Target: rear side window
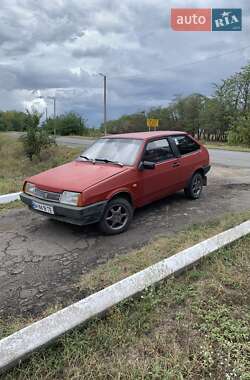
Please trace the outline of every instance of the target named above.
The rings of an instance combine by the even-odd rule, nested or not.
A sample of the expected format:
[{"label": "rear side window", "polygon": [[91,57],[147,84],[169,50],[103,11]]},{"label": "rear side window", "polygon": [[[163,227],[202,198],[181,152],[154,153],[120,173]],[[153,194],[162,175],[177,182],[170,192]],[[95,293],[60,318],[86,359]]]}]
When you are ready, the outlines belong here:
[{"label": "rear side window", "polygon": [[177,146],[178,149],[181,155],[185,155],[186,154],[191,153],[200,149],[200,148],[199,144],[195,142],[192,138],[186,135],[181,135],[179,136],[173,136],[172,138]]},{"label": "rear side window", "polygon": [[174,155],[168,142],[167,139],[160,139],[148,143],[145,150],[143,160],[158,163],[156,162],[161,162],[174,157]]}]

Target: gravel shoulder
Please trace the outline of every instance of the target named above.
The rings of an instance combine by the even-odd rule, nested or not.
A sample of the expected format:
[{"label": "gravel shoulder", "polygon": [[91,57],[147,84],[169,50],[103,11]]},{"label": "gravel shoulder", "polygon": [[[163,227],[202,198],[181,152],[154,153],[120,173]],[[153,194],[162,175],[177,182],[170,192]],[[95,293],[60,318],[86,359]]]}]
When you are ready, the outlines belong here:
[{"label": "gravel shoulder", "polygon": [[103,236],[96,230],[95,226],[79,227],[52,221],[35,214],[24,208],[18,208],[0,212],[0,316],[13,316],[39,312],[47,308],[50,304],[64,303],[67,298],[73,300],[80,277],[92,269],[114,257],[141,247],[149,242],[157,236],[167,236],[184,229],[189,225],[196,223],[202,223],[219,217],[230,212],[240,212],[250,209],[250,170],[245,168],[230,168],[215,166],[209,175],[209,183],[200,200],[194,201],[187,200],[182,192],[150,205],[136,211],[134,220],[130,228],[126,233],[111,237]]}]

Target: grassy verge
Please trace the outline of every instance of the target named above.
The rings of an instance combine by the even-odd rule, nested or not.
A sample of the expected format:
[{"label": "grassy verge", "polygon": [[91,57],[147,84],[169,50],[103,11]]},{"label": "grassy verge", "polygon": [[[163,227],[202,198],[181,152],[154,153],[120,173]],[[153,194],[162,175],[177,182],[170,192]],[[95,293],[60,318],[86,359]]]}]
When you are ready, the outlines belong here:
[{"label": "grassy verge", "polygon": [[[247,357],[249,353],[249,315],[250,235],[221,250],[202,261],[199,265],[176,278],[171,278],[162,282],[157,287],[151,287],[141,294],[114,307],[102,319],[98,318],[89,322],[83,327],[67,334],[50,347],[35,354],[27,361],[4,376],[5,379],[101,379],[169,379],[173,380],[194,379],[250,379]],[[106,285],[159,260],[163,256],[169,255],[245,220],[250,217],[250,213],[233,216],[228,216],[222,220],[203,225],[193,226],[172,238],[163,238],[140,250],[124,256],[115,258],[83,278],[81,282],[82,289],[96,290]],[[0,336],[4,336],[30,322],[31,320],[0,321]]]},{"label": "grassy verge", "polygon": [[210,149],[219,149],[232,151],[249,152],[250,152],[250,147],[242,146],[236,146],[230,145],[223,143],[214,143],[208,142],[210,143],[204,143],[207,148]]},{"label": "grassy verge", "polygon": [[71,160],[79,154],[80,149],[75,149],[59,146],[54,146],[46,150],[41,153],[41,160],[36,158],[32,161],[25,157],[21,142],[5,135],[1,133],[0,138],[0,154],[1,158],[0,173],[0,194],[5,194],[20,191],[21,189],[24,178],[35,174],[47,169],[54,167]]},{"label": "grassy verge", "polygon": [[0,214],[3,210],[4,211],[12,209],[20,208],[24,207],[24,205],[21,201],[17,200],[18,201],[14,201],[9,203],[4,204],[0,204]]},{"label": "grassy verge", "polygon": [[161,260],[189,247],[230,228],[246,220],[250,219],[250,210],[249,212],[238,214],[229,214],[220,219],[205,224],[193,225],[185,230],[169,237],[162,237],[155,240],[141,249],[133,251],[121,256],[118,256],[83,276],[80,282],[80,289],[86,294],[88,294],[101,289]]}]

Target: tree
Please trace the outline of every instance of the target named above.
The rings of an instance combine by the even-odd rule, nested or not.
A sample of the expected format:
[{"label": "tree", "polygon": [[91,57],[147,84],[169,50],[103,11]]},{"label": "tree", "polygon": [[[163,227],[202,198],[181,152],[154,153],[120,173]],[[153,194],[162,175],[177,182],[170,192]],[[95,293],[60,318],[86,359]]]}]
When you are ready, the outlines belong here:
[{"label": "tree", "polygon": [[202,108],[201,108],[199,117],[200,121],[201,131],[201,137],[208,141],[213,141],[211,140],[220,141],[226,141],[228,128],[229,128],[229,117],[224,104],[218,98],[214,97],[215,98],[206,98]]},{"label": "tree", "polygon": [[248,65],[242,68],[240,72],[234,74],[227,79],[223,80],[222,85],[215,85],[216,89],[215,95],[225,106],[230,117],[235,119],[242,113],[247,113],[250,108],[250,63]]},{"label": "tree", "polygon": [[228,140],[229,144],[234,145],[245,145],[250,146],[250,112],[246,113],[242,115],[234,122],[229,131],[228,138]]},{"label": "tree", "polygon": [[0,112],[0,131],[5,131],[5,126],[3,112]]},{"label": "tree", "polygon": [[176,122],[177,126],[178,124],[178,129],[182,130],[187,131],[193,135],[195,135],[199,138],[201,126],[200,121],[200,111],[203,107],[206,97],[200,94],[192,94],[184,98],[180,97],[179,96],[176,100],[172,105],[172,109],[174,113]]},{"label": "tree", "polygon": [[1,121],[1,123],[0,130],[5,131],[24,131],[25,127],[24,122],[25,117],[25,113],[21,112],[13,111],[4,111],[6,112],[1,112],[1,117],[0,115]]},{"label": "tree", "polygon": [[147,118],[154,118],[159,119],[160,123],[159,124],[159,130],[172,130],[176,129],[176,126],[177,122],[174,110],[173,105],[169,105],[171,106],[165,108],[163,107],[154,108],[150,110],[147,114]]},{"label": "tree", "polygon": [[[114,120],[106,122],[106,126],[107,132],[111,134],[116,133],[136,132],[137,131],[145,131],[147,130],[146,117],[144,112],[139,112],[141,113],[137,113],[129,115],[125,115],[116,120]],[[103,124],[100,128],[104,129]]]},{"label": "tree", "polygon": [[30,160],[32,161],[34,155],[39,157],[42,149],[43,149],[54,143],[54,140],[50,138],[47,132],[44,128],[39,127],[41,116],[38,112],[30,113],[28,110],[25,116],[25,124],[26,134],[20,137],[22,141],[25,153]]},{"label": "tree", "polygon": [[78,115],[72,112],[68,113],[69,114],[59,116],[53,119],[49,118],[44,124],[44,126],[49,133],[52,134],[56,131],[56,134],[63,135],[83,135],[87,130],[86,123],[85,125],[85,120]]}]

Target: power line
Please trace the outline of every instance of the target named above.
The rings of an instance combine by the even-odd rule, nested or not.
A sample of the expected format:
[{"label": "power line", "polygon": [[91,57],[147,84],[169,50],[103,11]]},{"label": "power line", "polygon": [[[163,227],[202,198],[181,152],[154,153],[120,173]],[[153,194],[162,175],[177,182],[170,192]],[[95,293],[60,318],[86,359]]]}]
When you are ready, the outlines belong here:
[{"label": "power line", "polygon": [[[222,57],[229,54],[233,54],[237,52],[245,50],[249,48],[250,48],[250,45],[247,45],[247,46],[232,50],[227,51],[220,54],[210,56],[203,59],[198,60],[184,63],[183,64],[167,67],[162,69],[162,71],[168,71],[173,70],[184,67],[192,65],[210,60],[217,59],[218,57]],[[127,75],[121,76],[123,75],[112,76],[109,78],[116,79],[127,79],[131,78],[132,79],[136,77],[136,76],[140,77],[144,77],[141,75],[138,75],[136,74],[131,76]],[[158,74],[159,74],[159,70],[158,72],[154,72]]]},{"label": "power line", "polygon": [[237,49],[225,52],[216,55],[210,56],[204,59],[197,60],[192,62],[190,62],[175,66],[164,69],[165,70],[169,70],[177,68],[175,67],[180,67],[184,66],[191,65],[198,63],[203,62],[220,57],[237,52],[245,49],[250,48],[250,45]]}]

